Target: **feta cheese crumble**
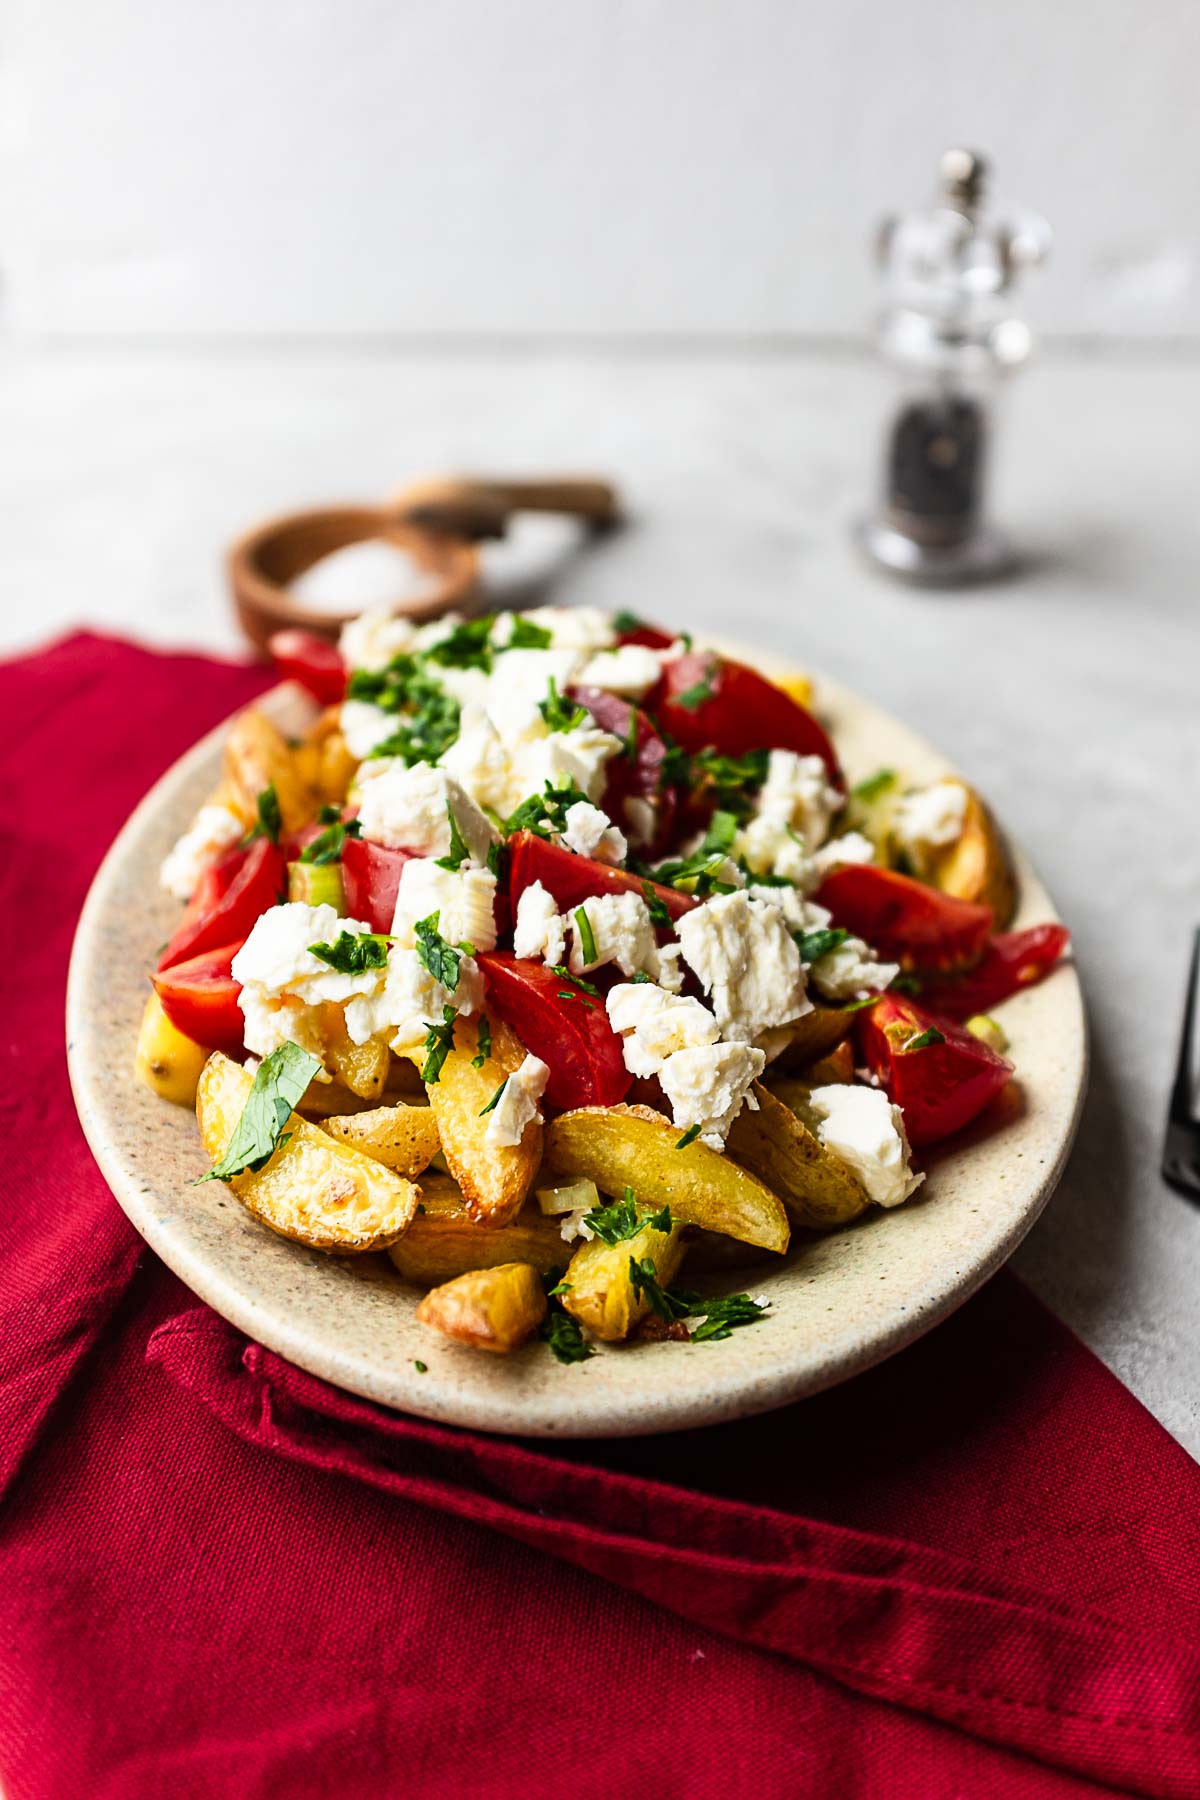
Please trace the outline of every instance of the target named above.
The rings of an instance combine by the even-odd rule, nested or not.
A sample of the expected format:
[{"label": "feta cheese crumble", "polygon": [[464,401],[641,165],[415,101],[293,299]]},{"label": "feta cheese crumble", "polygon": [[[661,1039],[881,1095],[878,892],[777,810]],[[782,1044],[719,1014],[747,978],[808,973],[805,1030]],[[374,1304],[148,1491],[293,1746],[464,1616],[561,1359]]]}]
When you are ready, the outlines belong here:
[{"label": "feta cheese crumble", "polygon": [[412,652],[416,630],[409,618],[395,614],[385,607],[371,608],[344,626],[339,638],[339,650],[348,669],[376,672],[383,669],[399,654]]},{"label": "feta cheese crumble", "polygon": [[891,815],[891,828],[899,844],[909,853],[917,867],[923,867],[930,852],[954,844],[962,834],[967,808],[967,790],[961,782],[946,780],[902,795],[896,802]]},{"label": "feta cheese crumble", "polygon": [[494,909],[496,877],[490,870],[469,865],[456,870],[444,869],[435,860],[416,858],[407,862],[402,869],[392,927],[393,938],[408,949],[416,946],[415,925],[435,914],[438,918],[438,931],[448,944],[457,945],[466,942],[482,952],[494,949],[497,939]]},{"label": "feta cheese crumble", "polygon": [[574,678],[581,687],[595,687],[636,701],[642,699],[656,685],[661,673],[661,660],[656,652],[644,646],[629,644],[592,656]]},{"label": "feta cheese crumble", "polygon": [[884,1207],[895,1207],[910,1197],[925,1177],[912,1171],[902,1112],[881,1090],[841,1083],[813,1089],[808,1102],[817,1121],[821,1142],[850,1168],[874,1203]]},{"label": "feta cheese crumble", "polygon": [[665,1059],[658,1077],[671,1107],[675,1124],[687,1129],[699,1124],[701,1141],[711,1148],[722,1151],[727,1134],[750,1094],[750,1089],[765,1065],[764,1051],[744,1042],[724,1042],[682,1049]]},{"label": "feta cheese crumble", "polygon": [[444,767],[418,763],[410,767],[396,762],[362,786],[360,808],[361,835],[387,848],[404,849],[422,857],[445,857],[451,853],[451,814],[474,862],[484,863],[489,849],[498,836],[482,811]]},{"label": "feta cheese crumble", "polygon": [[799,950],[778,907],[750,899],[744,890],[708,900],[678,920],[677,930],[684,960],[698,977],[708,996],[723,1038],[751,1042],[769,1028],[788,1024],[812,1010],[812,1001],[807,997]]},{"label": "feta cheese crumble", "polygon": [[527,1054],[518,1069],[507,1076],[498,1101],[489,1116],[484,1141],[493,1148],[517,1146],[521,1143],[526,1126],[532,1122],[541,1122],[539,1104],[550,1074],[549,1066],[531,1054]]},{"label": "feta cheese crumble", "polygon": [[326,1035],[318,1009],[330,1002],[344,1007],[347,1031],[355,1043],[363,1043],[376,1032],[374,1007],[384,998],[388,968],[373,968],[350,974],[335,969],[310,951],[311,944],[335,942],[344,931],[353,936],[370,935],[369,925],[339,916],[333,906],[294,902],[273,907],[259,917],[233,961],[231,972],[243,989],[238,1000],[245,1020],[244,1046],[262,1057],[289,1039],[320,1055]]},{"label": "feta cheese crumble", "polygon": [[697,1000],[672,994],[653,983],[627,983],[614,986],[606,997],[606,1012],[614,1031],[621,1037],[625,1066],[634,1076],[656,1077],[669,1057],[684,1049],[716,1044],[721,1032],[712,1013]]},{"label": "feta cheese crumble", "polygon": [[223,805],[207,804],[200,808],[189,830],[179,838],[161,865],[160,882],[167,891],[182,901],[190,900],[207,868],[227,850],[236,845],[245,834],[245,827],[237,815]]},{"label": "feta cheese crumble", "polygon": [[802,756],[788,750],[772,749],[769,754],[766,778],[758,798],[758,812],[764,817],[778,820],[796,830],[811,850],[825,841],[833,816],[842,804],[842,796],[832,785],[823,759],[815,755]]},{"label": "feta cheese crumble", "polygon": [[564,845],[577,854],[610,864],[623,864],[628,852],[628,844],[625,836],[609,819],[602,809],[587,802],[577,802],[566,809],[561,840]]},{"label": "feta cheese crumble", "polygon": [[[573,975],[582,975],[607,963],[615,963],[628,977],[641,971],[655,976],[660,965],[654,927],[645,901],[636,893],[624,892],[591,897],[565,918],[572,939],[568,964]],[[581,922],[581,913],[586,920],[586,930]]]},{"label": "feta cheese crumble", "polygon": [[514,925],[514,954],[518,959],[531,960],[539,958],[549,964],[564,965],[566,952],[565,921],[558,913],[556,901],[540,881],[536,881],[522,891],[518,901]]}]

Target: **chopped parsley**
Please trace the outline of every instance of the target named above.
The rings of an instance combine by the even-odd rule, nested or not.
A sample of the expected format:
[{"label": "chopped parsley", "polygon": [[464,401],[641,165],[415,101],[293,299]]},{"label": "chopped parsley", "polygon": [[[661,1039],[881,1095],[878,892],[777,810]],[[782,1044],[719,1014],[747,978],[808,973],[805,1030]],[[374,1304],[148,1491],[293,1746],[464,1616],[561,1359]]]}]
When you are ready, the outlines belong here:
[{"label": "chopped parsley", "polygon": [[[672,929],[671,915],[664,900],[656,891],[654,886],[648,879],[642,882],[642,892],[653,926],[664,929]],[[647,975],[643,979],[650,979]]]},{"label": "chopped parsley", "polygon": [[680,1295],[662,1288],[657,1279],[656,1266],[652,1258],[647,1257],[640,1259],[629,1256],[629,1275],[635,1298],[646,1300],[658,1316],[671,1323],[686,1316],[691,1309],[692,1295]]},{"label": "chopped parsley", "polygon": [[636,984],[652,984],[652,977],[645,971],[637,970],[630,978],[631,983]]},{"label": "chopped parsley", "polygon": [[595,1355],[594,1349],[584,1340],[578,1321],[566,1311],[559,1296],[569,1289],[569,1284],[561,1280],[562,1271],[557,1269],[546,1273],[548,1311],[539,1329],[539,1335],[548,1345],[556,1360],[565,1364],[580,1363]]},{"label": "chopped parsley", "polygon": [[448,803],[446,809],[450,830],[450,847],[446,856],[434,860],[437,866],[452,872],[460,869],[463,862],[469,858],[469,848],[461,834],[452,808]]},{"label": "chopped parsley", "polygon": [[552,973],[563,979],[573,982],[578,989],[591,996],[596,998],[600,997],[600,989],[595,985],[572,973],[567,966],[560,964],[546,965]]},{"label": "chopped parsley", "polygon": [[424,1044],[427,1055],[421,1071],[421,1078],[426,1084],[433,1085],[439,1082],[442,1069],[453,1045],[456,1014],[453,1006],[447,1005],[443,1007],[443,1023],[439,1025],[427,1022],[428,1029]]},{"label": "chopped parsley", "polygon": [[356,975],[386,967],[388,956],[388,939],[385,935],[368,933],[357,934],[343,930],[334,942],[319,942],[308,946],[309,952],[343,975]]},{"label": "chopped parsley", "polygon": [[715,679],[720,667],[718,659],[710,658],[700,679],[694,684],[675,697],[676,703],[689,712],[696,712],[713,697]]},{"label": "chopped parsley", "polygon": [[703,1322],[691,1333],[691,1340],[696,1343],[721,1340],[730,1336],[732,1329],[754,1323],[763,1317],[766,1310],[765,1306],[743,1293],[715,1299],[693,1299],[690,1311],[693,1316],[704,1314]]},{"label": "chopped parsley", "polygon": [[304,847],[298,859],[301,863],[317,866],[325,866],[340,862],[346,840],[360,836],[360,823],[357,818],[343,822],[334,808],[335,817],[317,837]]},{"label": "chopped parsley", "polygon": [[440,913],[436,912],[415,924],[414,931],[418,941],[416,947],[419,960],[433,978],[451,993],[457,990],[463,951],[449,945],[438,930]]},{"label": "chopped parsley", "polygon": [[935,1026],[930,1026],[920,1033],[915,1035],[900,1047],[903,1052],[915,1051],[938,1044],[942,1044],[946,1041],[943,1033]]},{"label": "chopped parsley", "polygon": [[629,610],[621,609],[612,618],[613,629],[617,635],[623,636],[642,630],[645,622]]},{"label": "chopped parsley", "polygon": [[396,730],[370,751],[371,758],[398,757],[410,764],[420,761],[435,762],[458,737],[460,719],[458,703],[415,657],[401,653],[382,671],[353,671],[348,683],[347,698],[366,701],[387,712],[399,715]]},{"label": "chopped parsley", "polygon": [[849,935],[845,928],[821,928],[810,932],[793,934],[799,950],[802,963],[806,965],[812,964],[825,955],[841,946]]},{"label": "chopped parsley", "polygon": [[639,751],[639,717],[637,709],[631,705],[629,709],[622,754],[631,762],[636,763]]},{"label": "chopped parsley", "polygon": [[633,1188],[626,1187],[623,1199],[607,1206],[594,1209],[584,1215],[583,1222],[595,1236],[611,1246],[630,1239],[647,1225],[661,1231],[669,1231],[672,1223],[669,1207],[664,1207],[660,1213],[650,1218],[640,1216]]},{"label": "chopped parsley", "polygon": [[574,919],[585,964],[594,964],[598,962],[597,947],[593,931],[584,906],[581,906],[574,911]]},{"label": "chopped parsley", "polygon": [[679,1150],[685,1149],[699,1137],[701,1130],[701,1126],[698,1122],[689,1127],[674,1145],[674,1149]]},{"label": "chopped parsley", "polygon": [[752,792],[761,788],[766,778],[769,754],[766,749],[753,750],[740,757],[724,755],[713,749],[702,749],[691,761],[691,783],[705,786],[720,807],[743,817],[753,809]]},{"label": "chopped parsley", "polygon": [[547,699],[538,703],[538,709],[550,732],[559,733],[573,730],[589,718],[586,709],[568,700],[559,694],[555,678],[550,677]]},{"label": "chopped parsley", "polygon": [[274,784],[270,783],[258,794],[256,803],[257,821],[243,841],[247,844],[265,836],[272,844],[278,845],[282,827],[281,809]]},{"label": "chopped parsley", "polygon": [[508,1084],[509,1077],[506,1076],[485,1106],[480,1109],[478,1116],[483,1117],[493,1111],[497,1106]]},{"label": "chopped parsley", "polygon": [[479,668],[490,673],[493,661],[491,634],[495,622],[494,615],[484,615],[479,618],[464,620],[457,624],[447,636],[430,647],[425,653],[426,660],[445,667],[464,668]]},{"label": "chopped parsley", "polygon": [[260,1170],[276,1150],[288,1141],[291,1134],[282,1129],[322,1063],[290,1040],[272,1051],[261,1063],[224,1155],[200,1181],[215,1179],[227,1181],[238,1174]]},{"label": "chopped parsley", "polygon": [[736,835],[739,822],[733,813],[720,810],[714,813],[704,840],[699,849],[686,858],[666,862],[653,871],[654,878],[659,884],[693,892],[697,897],[734,892],[735,884],[723,879],[720,872]]},{"label": "chopped parsley", "polygon": [[518,615],[514,619],[510,637],[503,649],[549,649],[552,644],[552,632],[548,628]]},{"label": "chopped parsley", "polygon": [[870,803],[881,797],[896,781],[896,776],[893,770],[882,768],[860,782],[851,791],[851,798],[866,803]]},{"label": "chopped parsley", "polygon": [[492,1042],[492,1036],[489,1022],[486,1016],[481,1016],[478,1027],[477,1038],[478,1048],[477,1053],[472,1059],[472,1066],[478,1069],[482,1067],[491,1054]]},{"label": "chopped parsley", "polygon": [[420,1359],[414,1359],[413,1366],[416,1372],[423,1373],[427,1372],[427,1364]]},{"label": "chopped parsley", "polygon": [[691,760],[681,746],[668,736],[662,733],[665,746],[665,753],[659,768],[659,790],[666,788],[691,785]]},{"label": "chopped parsley", "polygon": [[503,823],[502,829],[506,837],[520,830],[528,830],[546,839],[565,830],[565,812],[574,804],[587,801],[587,797],[575,783],[569,780],[557,787],[552,780],[547,780],[542,796],[529,796]]}]

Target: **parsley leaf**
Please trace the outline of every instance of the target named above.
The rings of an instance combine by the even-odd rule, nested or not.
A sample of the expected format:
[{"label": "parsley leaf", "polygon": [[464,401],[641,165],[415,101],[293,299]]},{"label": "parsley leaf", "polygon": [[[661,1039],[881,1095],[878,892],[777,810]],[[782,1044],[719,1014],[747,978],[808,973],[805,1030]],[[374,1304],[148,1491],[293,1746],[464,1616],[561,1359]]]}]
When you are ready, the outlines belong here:
[{"label": "parsley leaf", "polygon": [[557,974],[560,978],[573,982],[575,986],[590,996],[598,998],[601,990],[595,985],[573,974],[567,966],[560,964],[546,965],[553,974]]},{"label": "parsley leaf", "polygon": [[570,806],[580,801],[587,802],[587,796],[569,779],[560,786],[555,786],[552,780],[547,780],[542,796],[529,796],[503,823],[502,829],[506,837],[519,830],[528,830],[546,839],[565,830],[565,815]]},{"label": "parsley leaf", "polygon": [[639,1299],[645,1298],[654,1312],[669,1323],[684,1317],[690,1312],[691,1295],[683,1296],[661,1288],[656,1276],[656,1267],[653,1259],[648,1257],[640,1259],[629,1256],[629,1274],[635,1297]]},{"label": "parsley leaf", "polygon": [[652,977],[645,971],[639,970],[634,972],[630,979],[631,983],[636,984],[652,984]]},{"label": "parsley leaf", "polygon": [[449,945],[438,931],[440,913],[436,912],[415,924],[418,959],[435,980],[453,994],[458,986],[462,953]]},{"label": "parsley leaf", "polygon": [[547,1313],[539,1329],[539,1335],[548,1345],[553,1355],[560,1363],[571,1364],[587,1360],[597,1353],[583,1338],[579,1323],[564,1308],[552,1290]]},{"label": "parsley leaf", "polygon": [[617,635],[627,635],[643,629],[644,623],[637,615],[623,608],[613,615],[612,624],[614,631]]},{"label": "parsley leaf", "polygon": [[459,830],[452,807],[447,803],[446,811],[450,829],[450,847],[447,856],[435,859],[437,866],[452,872],[460,869],[463,862],[469,859],[469,849]]},{"label": "parsley leaf", "polygon": [[279,1146],[287,1142],[290,1135],[282,1129],[321,1065],[320,1060],[288,1040],[264,1058],[255,1075],[253,1084],[224,1155],[200,1181],[215,1179],[227,1181],[238,1174],[260,1170]]},{"label": "parsley leaf", "polygon": [[282,827],[281,810],[274,784],[270,783],[256,796],[257,822],[243,841],[248,844],[262,837],[268,838],[272,844],[278,845]]},{"label": "parsley leaf", "polygon": [[[370,752],[371,759],[398,757],[410,765],[420,761],[435,763],[457,738],[460,724],[460,709],[453,697],[443,689],[438,681],[413,665],[413,659],[400,657],[388,668],[394,670],[401,664],[409,664],[409,670],[389,689],[383,690],[373,702],[390,711],[404,710],[406,716],[392,734]],[[352,687],[364,673],[360,671],[351,680]]]},{"label": "parsley leaf", "polygon": [[695,1315],[705,1314],[704,1321],[690,1334],[693,1342],[719,1341],[728,1337],[734,1328],[754,1323],[765,1315],[766,1307],[744,1294],[736,1294],[722,1298],[694,1300],[689,1310]]},{"label": "parsley leaf", "polygon": [[860,782],[851,791],[851,799],[869,803],[877,799],[896,782],[896,774],[890,769],[882,768]]},{"label": "parsley leaf", "polygon": [[845,942],[848,932],[843,928],[821,928],[807,933],[792,933],[800,951],[801,962],[807,965],[813,963]]},{"label": "parsley leaf", "polygon": [[416,1372],[423,1373],[427,1372],[427,1364],[423,1361],[418,1359],[414,1359],[413,1366]]},{"label": "parsley leaf", "polygon": [[566,699],[559,694],[555,678],[550,677],[547,699],[538,703],[538,709],[550,732],[555,733],[571,731],[577,727],[589,716],[584,708]]},{"label": "parsley leaf", "polygon": [[726,855],[732,847],[738,828],[738,819],[732,811],[716,810],[713,815],[700,850],[701,855]]},{"label": "parsley leaf", "polygon": [[903,1052],[914,1051],[946,1042],[944,1035],[936,1026],[931,1026],[915,1035],[900,1047]]},{"label": "parsley leaf", "polygon": [[492,1038],[490,1025],[486,1015],[481,1015],[479,1023],[477,1036],[478,1048],[477,1054],[472,1058],[472,1066],[478,1069],[482,1067],[490,1055],[492,1046]]},{"label": "parsley leaf", "polygon": [[695,712],[713,697],[715,679],[719,669],[719,661],[712,657],[707,664],[700,679],[692,686],[675,696],[676,703],[689,712]]},{"label": "parsley leaf", "polygon": [[701,1130],[700,1122],[689,1126],[673,1147],[677,1150],[681,1150],[687,1147],[699,1137]]},{"label": "parsley leaf", "polygon": [[605,1206],[591,1210],[584,1215],[583,1221],[594,1235],[610,1246],[634,1237],[641,1228],[644,1222],[639,1215],[633,1189],[627,1186],[623,1199]]},{"label": "parsley leaf", "polygon": [[301,863],[317,866],[326,866],[340,861],[346,840],[360,836],[360,822],[357,818],[343,822],[335,809],[335,817],[320,834],[304,847],[298,859]]},{"label": "parsley leaf", "polygon": [[430,1086],[439,1082],[442,1069],[452,1048],[456,1013],[453,1007],[446,1005],[443,1010],[443,1024],[437,1025],[427,1022],[428,1028],[424,1046],[428,1053],[421,1071],[421,1080]]},{"label": "parsley leaf", "polygon": [[703,785],[713,796],[719,806],[744,817],[753,809],[752,791],[762,788],[766,778],[769,754],[766,749],[753,750],[740,757],[724,755],[709,747],[698,752],[691,762],[691,781],[693,785]]},{"label": "parsley leaf", "polygon": [[549,649],[552,644],[552,632],[546,627],[518,615],[514,619],[509,640],[503,649]]},{"label": "parsley leaf", "polygon": [[425,653],[426,660],[446,667],[465,668],[477,667],[490,672],[493,660],[491,633],[495,622],[494,615],[484,615],[479,618],[464,620],[457,624],[447,636],[430,647]]},{"label": "parsley leaf", "polygon": [[347,975],[355,975],[386,967],[388,956],[388,939],[385,935],[368,933],[356,934],[343,930],[334,942],[319,942],[308,946],[309,951],[338,972]]},{"label": "parsley leaf", "polygon": [[648,879],[642,882],[642,892],[650,917],[651,923],[656,927],[669,930],[673,928],[671,916],[665,902],[655,890],[654,886]]},{"label": "parsley leaf", "polygon": [[598,960],[597,947],[593,931],[584,906],[582,905],[575,910],[574,919],[585,964],[595,964]]},{"label": "parsley leaf", "polygon": [[493,1111],[498,1104],[507,1086],[509,1078],[506,1076],[499,1085],[491,1098],[484,1107],[480,1109],[478,1116],[483,1117]]}]

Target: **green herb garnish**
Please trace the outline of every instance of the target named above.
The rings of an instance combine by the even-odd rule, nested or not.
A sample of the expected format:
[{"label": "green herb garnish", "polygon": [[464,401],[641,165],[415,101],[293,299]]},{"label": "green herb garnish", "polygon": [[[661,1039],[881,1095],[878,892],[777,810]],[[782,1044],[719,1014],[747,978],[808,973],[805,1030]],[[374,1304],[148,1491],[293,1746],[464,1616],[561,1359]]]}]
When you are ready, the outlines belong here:
[{"label": "green herb garnish", "polygon": [[655,1262],[649,1257],[639,1259],[629,1256],[629,1275],[636,1299],[645,1298],[654,1312],[660,1317],[671,1323],[688,1315],[692,1295],[681,1296],[662,1288],[657,1279]]},{"label": "green herb garnish", "polygon": [[491,633],[495,622],[494,615],[484,615],[475,619],[464,620],[457,624],[447,636],[430,647],[425,653],[426,660],[445,667],[466,668],[476,667],[490,672],[493,659]]},{"label": "green herb garnish", "polygon": [[[595,1236],[611,1246],[634,1237],[648,1221],[639,1216],[633,1187],[626,1187],[623,1199],[590,1211],[584,1215],[583,1222]],[[670,1219],[669,1211],[666,1211],[667,1224],[660,1229],[669,1229]]]},{"label": "green herb garnish", "polygon": [[450,992],[455,992],[458,986],[462,951],[449,945],[438,930],[440,913],[435,912],[415,925],[414,930],[418,941],[416,947],[419,960],[433,978]]},{"label": "green herb garnish", "polygon": [[437,1025],[427,1022],[427,1033],[423,1046],[428,1053],[421,1071],[421,1080],[429,1085],[437,1084],[444,1064],[453,1046],[454,1027],[456,1016],[455,1009],[449,1005],[443,1007],[443,1024]]},{"label": "green herb garnish", "polygon": [[480,1109],[478,1116],[482,1117],[493,1111],[498,1104],[507,1086],[509,1078],[506,1076],[485,1106]]},{"label": "green herb garnish", "polygon": [[224,1155],[200,1181],[215,1179],[226,1181],[244,1172],[254,1172],[263,1167],[277,1148],[286,1143],[291,1135],[282,1129],[321,1066],[321,1061],[289,1040],[270,1053],[261,1063]]},{"label": "green herb garnish", "polygon": [[446,856],[435,859],[436,865],[449,871],[458,871],[464,861],[469,859],[469,849],[459,830],[452,807],[448,803],[446,809],[450,830],[450,847]]},{"label": "green herb garnish", "polygon": [[634,972],[630,978],[631,984],[652,984],[652,977],[645,971],[640,970]]},{"label": "green herb garnish", "polygon": [[699,1137],[701,1130],[701,1124],[695,1123],[689,1127],[674,1145],[674,1149],[681,1150],[687,1147]]},{"label": "green herb garnish", "polygon": [[577,987],[590,996],[598,998],[601,990],[596,986],[580,977],[573,974],[567,966],[560,964],[556,965],[547,965],[550,971],[563,979],[572,981]]},{"label": "green herb garnish", "polygon": [[618,635],[626,635],[644,629],[644,622],[629,610],[623,609],[613,615],[612,622],[614,632]]},{"label": "green herb garnish", "polygon": [[589,716],[586,709],[566,699],[559,694],[555,678],[550,677],[547,698],[538,703],[538,709],[550,732],[555,733],[571,731],[581,724]]},{"label": "green herb garnish", "polygon": [[675,696],[676,702],[686,710],[692,712],[696,711],[713,697],[715,679],[719,669],[719,662],[713,657],[708,663],[701,678],[692,686]]},{"label": "green herb garnish", "polygon": [[423,1373],[427,1372],[427,1367],[426,1363],[418,1359],[414,1359],[413,1365],[416,1372]]},{"label": "green herb garnish", "polygon": [[478,1049],[477,1053],[472,1059],[472,1066],[478,1069],[482,1067],[490,1055],[492,1046],[492,1037],[489,1021],[485,1015],[481,1015],[478,1027],[477,1037]]},{"label": "green herb garnish", "polygon": [[530,796],[503,822],[502,829],[506,837],[519,830],[528,830],[546,839],[565,830],[565,814],[574,803],[587,802],[587,796],[571,780],[558,787],[548,780],[542,796]]},{"label": "green herb garnish", "polygon": [[256,823],[242,842],[249,844],[260,838],[267,837],[273,845],[278,845],[282,827],[281,810],[274,784],[270,784],[258,794],[256,804],[257,818]]},{"label": "green herb garnish", "polygon": [[799,949],[802,963],[807,965],[815,962],[825,955],[841,946],[847,940],[848,932],[843,928],[821,928],[807,933],[792,933]]},{"label": "green herb garnish", "polygon": [[744,1293],[715,1299],[695,1299],[689,1309],[693,1316],[705,1314],[703,1321],[691,1334],[691,1341],[697,1343],[723,1340],[731,1334],[732,1329],[754,1323],[763,1317],[767,1308]]},{"label": "green herb garnish", "polygon": [[915,1051],[938,1044],[942,1044],[946,1041],[943,1033],[935,1026],[931,1026],[914,1036],[901,1046],[903,1052]]},{"label": "green herb garnish", "polygon": [[574,912],[574,919],[585,964],[594,964],[598,962],[597,947],[593,931],[584,906],[580,905]]},{"label": "green herb garnish", "polygon": [[361,829],[358,818],[343,822],[338,813],[338,809],[334,808],[335,817],[320,834],[304,847],[298,859],[301,863],[317,866],[325,866],[341,861],[346,839],[359,837]]},{"label": "green herb garnish", "polygon": [[653,884],[646,879],[642,884],[642,892],[653,926],[664,929],[672,929],[672,921],[670,912],[661,896],[656,892]]},{"label": "green herb garnish", "polygon": [[769,752],[764,749],[751,751],[740,757],[726,756],[712,749],[703,749],[691,759],[690,781],[692,785],[706,785],[720,807],[744,817],[753,810],[752,793],[761,788],[766,778]]},{"label": "green herb garnish", "polygon": [[532,649],[541,650],[550,648],[552,643],[552,632],[546,627],[518,615],[513,622],[510,638],[504,649]]},{"label": "green herb garnish", "polygon": [[388,958],[388,938],[381,934],[364,933],[356,934],[343,929],[334,942],[319,942],[308,946],[309,952],[340,973],[351,976],[386,967]]}]

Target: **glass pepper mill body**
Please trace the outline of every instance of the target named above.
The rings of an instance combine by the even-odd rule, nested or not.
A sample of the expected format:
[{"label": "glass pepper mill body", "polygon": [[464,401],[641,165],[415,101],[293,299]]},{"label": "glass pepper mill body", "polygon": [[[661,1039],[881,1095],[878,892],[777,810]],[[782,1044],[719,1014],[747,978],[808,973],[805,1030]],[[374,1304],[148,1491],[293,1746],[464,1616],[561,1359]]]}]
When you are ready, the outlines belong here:
[{"label": "glass pepper mill body", "polygon": [[941,185],[933,211],[886,219],[879,235],[878,258],[884,273],[885,301],[878,328],[879,348],[898,378],[884,426],[880,494],[874,512],[856,527],[856,539],[872,563],[909,581],[952,584],[994,577],[1012,568],[1015,559],[1007,540],[987,521],[985,499],[1000,389],[1005,378],[1025,361],[1032,347],[1032,334],[1014,309],[1011,291],[1021,271],[1045,259],[1050,235],[1042,220],[1026,219],[1013,226],[983,215],[986,163],[975,151],[951,150],[940,161]]}]

